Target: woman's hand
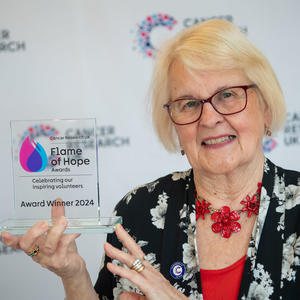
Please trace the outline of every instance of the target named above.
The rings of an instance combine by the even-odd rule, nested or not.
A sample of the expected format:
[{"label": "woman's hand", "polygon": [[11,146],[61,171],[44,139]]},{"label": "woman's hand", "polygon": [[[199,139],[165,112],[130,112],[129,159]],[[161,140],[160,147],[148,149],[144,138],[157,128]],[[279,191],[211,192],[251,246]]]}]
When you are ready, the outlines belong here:
[{"label": "woman's hand", "polygon": [[[21,249],[29,255],[33,250],[38,249],[36,256],[32,256],[32,259],[43,267],[48,269],[61,277],[64,287],[66,295],[65,299],[80,300],[100,300],[94,289],[84,261],[79,255],[75,241],[79,234],[63,234],[68,224],[64,216],[65,212],[63,206],[52,205],[52,218],[57,220],[50,231],[47,222],[39,222],[30,229],[22,236],[15,236],[6,232],[2,233],[2,240],[5,245],[18,249]],[[62,200],[56,199],[56,203]]]},{"label": "woman's hand", "polygon": [[[141,249],[120,224],[117,224],[116,233],[123,245],[129,252],[129,254],[116,248],[109,243],[105,243],[104,249],[107,256],[108,256],[112,259],[115,259],[128,266],[129,269],[110,263],[107,264],[108,270],[113,273],[129,280],[139,288],[145,295],[145,297],[135,293],[123,293],[120,298],[122,300],[158,300],[156,299],[165,300],[174,300],[178,299],[186,300],[188,298],[182,294],[167,281],[160,272],[155,269],[148,261],[144,260],[145,255]],[[143,263],[144,269],[140,272],[130,269],[136,259],[140,259]]]},{"label": "woman's hand", "polygon": [[[17,249],[21,249],[28,254],[38,247],[38,252],[36,256],[32,256],[32,259],[43,267],[46,268],[55,273],[63,279],[71,277],[78,273],[85,265],[83,259],[79,256],[75,242],[75,240],[80,234],[63,234],[67,226],[67,222],[64,216],[64,207],[54,205],[52,208],[52,218],[57,220],[49,232],[48,222],[40,222],[36,224],[22,236],[16,236],[6,232],[2,233],[2,240],[5,245]],[[57,202],[62,200],[56,199]]]}]

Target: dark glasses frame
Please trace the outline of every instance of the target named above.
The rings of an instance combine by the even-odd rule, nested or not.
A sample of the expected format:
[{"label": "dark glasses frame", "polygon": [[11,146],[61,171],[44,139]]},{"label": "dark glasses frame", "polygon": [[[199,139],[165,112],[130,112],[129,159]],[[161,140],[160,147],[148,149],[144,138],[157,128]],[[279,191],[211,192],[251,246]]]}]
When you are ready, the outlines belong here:
[{"label": "dark glasses frame", "polygon": [[[206,103],[210,103],[212,107],[213,107],[215,111],[222,115],[232,115],[238,113],[242,111],[246,108],[247,104],[247,90],[251,88],[258,87],[254,84],[250,84],[252,85],[247,85],[231,86],[223,89],[213,94],[213,95],[206,99],[196,99],[192,97],[184,97],[169,101],[169,102],[163,105],[163,108],[167,110],[170,118],[171,118],[172,122],[178,125],[186,125],[194,123],[198,121],[201,117],[203,109],[203,105]],[[241,88],[244,90],[245,94],[245,104],[243,108],[235,112],[231,113],[222,113],[217,110],[214,106],[212,102],[213,97],[218,94],[232,88]],[[179,123],[173,120],[172,114],[170,110],[170,106],[172,103],[184,100],[189,100],[187,99],[195,100],[193,101],[199,102],[202,104],[199,116],[197,119],[191,122],[185,123]]]}]

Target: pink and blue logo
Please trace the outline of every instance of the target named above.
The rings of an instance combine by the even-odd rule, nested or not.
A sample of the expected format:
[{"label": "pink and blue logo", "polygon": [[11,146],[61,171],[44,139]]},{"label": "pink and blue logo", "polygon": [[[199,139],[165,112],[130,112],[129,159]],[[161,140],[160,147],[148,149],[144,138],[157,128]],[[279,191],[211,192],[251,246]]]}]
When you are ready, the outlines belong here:
[{"label": "pink and blue logo", "polygon": [[47,155],[44,149],[39,142],[36,143],[33,139],[28,136],[27,137],[23,142],[20,149],[19,156],[20,163],[23,169],[28,172],[41,172],[47,167],[48,161]]},{"label": "pink and blue logo", "polygon": [[138,45],[141,51],[145,56],[152,57],[155,55],[156,50],[152,43],[151,42],[151,33],[153,29],[161,26],[166,28],[170,30],[172,30],[177,23],[177,21],[171,16],[167,14],[163,14],[159,13],[157,14],[151,14],[153,15],[147,17],[139,24],[137,24],[138,28],[137,33],[137,40],[135,41]]},{"label": "pink and blue logo", "polygon": [[269,153],[276,148],[277,144],[277,142],[273,139],[268,139],[264,141],[263,144],[263,152],[265,153]]}]

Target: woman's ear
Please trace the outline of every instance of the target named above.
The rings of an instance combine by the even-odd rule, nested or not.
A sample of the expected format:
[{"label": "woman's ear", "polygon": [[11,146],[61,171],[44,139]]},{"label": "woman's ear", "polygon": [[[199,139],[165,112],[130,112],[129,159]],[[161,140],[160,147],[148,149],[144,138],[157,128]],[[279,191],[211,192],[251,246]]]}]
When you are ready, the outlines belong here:
[{"label": "woman's ear", "polygon": [[266,106],[264,109],[264,114],[265,126],[266,128],[270,128],[272,124],[272,113],[269,107]]}]

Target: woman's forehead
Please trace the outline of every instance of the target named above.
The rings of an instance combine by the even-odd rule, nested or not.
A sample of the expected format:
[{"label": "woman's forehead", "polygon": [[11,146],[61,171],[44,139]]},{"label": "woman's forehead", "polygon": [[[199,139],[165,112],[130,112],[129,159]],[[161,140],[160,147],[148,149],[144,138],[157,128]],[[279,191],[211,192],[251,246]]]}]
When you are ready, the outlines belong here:
[{"label": "woman's forehead", "polygon": [[246,85],[251,83],[243,71],[238,69],[206,71],[202,71],[190,70],[185,67],[182,63],[177,63],[172,65],[169,73],[168,80],[169,93],[171,98],[185,96],[189,95],[195,97],[207,97],[211,95],[217,91],[227,87],[238,85]]}]

